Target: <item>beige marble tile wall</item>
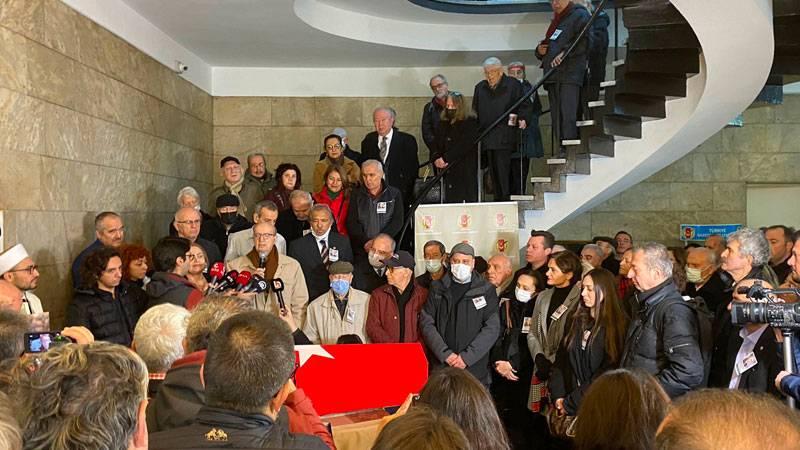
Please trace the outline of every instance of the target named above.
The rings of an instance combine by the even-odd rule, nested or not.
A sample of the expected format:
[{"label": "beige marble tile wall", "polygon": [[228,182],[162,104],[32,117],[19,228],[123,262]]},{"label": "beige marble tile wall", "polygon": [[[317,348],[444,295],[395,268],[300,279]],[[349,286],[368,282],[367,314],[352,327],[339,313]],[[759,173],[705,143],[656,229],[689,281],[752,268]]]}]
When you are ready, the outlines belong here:
[{"label": "beige marble tile wall", "polygon": [[23,243],[40,266],[41,276],[37,293],[51,312],[55,325],[59,325],[71,294],[69,268],[73,257],[93,239],[93,217],[99,210],[119,211],[125,219],[127,240],[151,246],[165,233],[175,205],[175,194],[180,187],[191,184],[206,193],[211,178],[212,126],[212,98],[156,61],[57,0],[0,0],[0,179],[0,210],[5,211],[5,246]]},{"label": "beige marble tile wall", "polygon": [[[679,224],[684,223],[746,223],[746,185],[752,183],[800,183],[800,95],[786,95],[782,105],[754,107],[744,112],[744,127],[726,127],[681,159],[639,184],[614,197],[591,211],[557,227],[553,230],[560,239],[587,240],[596,235],[612,235],[622,228],[631,232],[637,241],[654,240],[672,244],[679,243]],[[787,206],[797,204],[795,200],[787,199]]]}]

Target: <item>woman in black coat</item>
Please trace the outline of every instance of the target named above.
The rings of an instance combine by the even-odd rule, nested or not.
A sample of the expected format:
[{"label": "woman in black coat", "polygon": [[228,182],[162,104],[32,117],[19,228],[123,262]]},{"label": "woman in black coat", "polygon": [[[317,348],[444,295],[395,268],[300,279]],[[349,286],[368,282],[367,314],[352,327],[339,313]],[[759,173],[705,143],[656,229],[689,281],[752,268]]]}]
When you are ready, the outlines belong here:
[{"label": "woman in black coat", "polygon": [[628,325],[628,318],[617,296],[616,284],[614,275],[606,269],[599,268],[589,271],[582,279],[582,301],[575,314],[570,332],[565,337],[563,346],[559,349],[550,385],[553,402],[559,414],[576,415],[583,396],[593,381],[607,370],[615,368],[619,365]]},{"label": "woman in black coat", "polygon": [[96,339],[128,346],[132,343],[134,329],[147,299],[146,295],[138,286],[122,281],[122,259],[117,251],[108,247],[103,247],[89,255],[81,267],[81,287],[77,290],[67,310],[66,326],[83,326],[90,330]]},{"label": "woman in black coat", "polygon": [[460,93],[453,91],[448,94],[446,101],[446,107],[443,111],[440,126],[437,130],[434,154],[430,157],[436,168],[443,169],[463,159],[446,173],[444,177],[444,195],[446,203],[477,202],[477,145],[475,141],[478,135],[478,122],[469,109],[469,105]]}]

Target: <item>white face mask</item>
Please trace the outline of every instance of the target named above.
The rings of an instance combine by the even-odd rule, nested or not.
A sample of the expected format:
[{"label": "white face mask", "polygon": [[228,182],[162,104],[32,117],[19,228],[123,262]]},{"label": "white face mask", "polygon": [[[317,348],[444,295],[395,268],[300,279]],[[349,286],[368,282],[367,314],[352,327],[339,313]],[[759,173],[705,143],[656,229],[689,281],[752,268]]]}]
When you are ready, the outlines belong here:
[{"label": "white face mask", "polygon": [[464,284],[471,281],[472,268],[468,265],[464,264],[451,264],[451,272],[454,280],[462,284]]},{"label": "white face mask", "polygon": [[517,300],[523,303],[527,303],[531,300],[533,293],[518,287],[516,287],[515,290],[515,296]]},{"label": "white face mask", "polygon": [[692,283],[698,283],[702,281],[702,269],[693,268],[686,266],[685,270],[687,275],[687,280]]},{"label": "white face mask", "polygon": [[426,259],[425,262],[425,268],[427,272],[431,273],[435,273],[439,271],[441,269],[442,265],[442,261],[438,259],[434,259],[430,260]]},{"label": "white face mask", "polygon": [[370,265],[375,268],[379,269],[384,267],[384,265],[381,260],[381,259],[375,252],[371,251],[370,251],[368,255],[368,260]]}]

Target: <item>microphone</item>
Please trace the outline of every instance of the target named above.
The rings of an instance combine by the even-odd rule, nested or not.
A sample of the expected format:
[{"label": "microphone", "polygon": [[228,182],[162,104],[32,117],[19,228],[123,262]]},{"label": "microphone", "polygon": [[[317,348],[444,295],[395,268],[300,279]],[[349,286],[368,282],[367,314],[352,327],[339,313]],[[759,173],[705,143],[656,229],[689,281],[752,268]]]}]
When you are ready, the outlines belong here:
[{"label": "microphone", "polygon": [[236,279],[239,274],[237,270],[231,270],[223,277],[221,281],[214,290],[217,292],[222,292],[227,289],[231,287],[236,285]]},{"label": "microphone", "polygon": [[268,282],[262,277],[256,274],[253,274],[250,282],[245,290],[246,293],[255,293],[260,294],[268,291],[270,287],[270,283]]},{"label": "microphone", "polygon": [[241,271],[236,278],[236,282],[235,291],[241,291],[249,283],[252,277],[252,273],[248,271]]},{"label": "microphone", "polygon": [[215,285],[218,280],[224,276],[225,272],[224,273],[225,266],[223,262],[216,262],[210,267],[209,273],[211,277],[210,284]]},{"label": "microphone", "polygon": [[284,284],[281,278],[278,278],[271,280],[271,287],[272,291],[276,293],[279,304],[281,310],[285,310],[286,308],[284,299],[282,293],[284,289]]},{"label": "microphone", "polygon": [[266,268],[266,264],[267,254],[266,252],[259,252],[259,268],[262,269]]}]

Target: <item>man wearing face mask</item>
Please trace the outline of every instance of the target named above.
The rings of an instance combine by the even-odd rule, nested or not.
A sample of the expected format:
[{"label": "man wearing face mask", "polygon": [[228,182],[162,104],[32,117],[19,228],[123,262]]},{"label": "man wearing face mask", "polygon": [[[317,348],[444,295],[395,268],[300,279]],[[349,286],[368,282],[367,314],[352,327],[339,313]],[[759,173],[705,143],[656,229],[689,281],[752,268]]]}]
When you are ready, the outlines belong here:
[{"label": "man wearing face mask", "polygon": [[[529,122],[533,107],[531,102],[523,102],[487,134],[482,141],[482,150],[487,152],[495,190],[494,201],[508,201],[511,191],[510,180],[512,152],[517,149],[520,129],[524,130]],[[485,79],[475,86],[473,98],[473,109],[477,114],[480,129],[486,129],[510,107],[524,95],[522,84],[504,74],[502,62],[497,57],[490,57],[485,60],[483,64]]]},{"label": "man wearing face mask", "polygon": [[444,244],[436,240],[432,240],[425,243],[423,250],[425,265],[425,273],[416,277],[416,282],[426,289],[429,289],[433,281],[441,279],[445,274],[447,270],[445,265],[446,257],[446,250]]},{"label": "man wearing face mask", "polygon": [[353,279],[353,265],[346,261],[339,261],[331,264],[328,269],[330,289],[309,304],[303,332],[312,343],[324,345],[335,344],[340,335],[351,334],[358,335],[364,343],[369,343],[365,329],[367,319],[369,300],[369,295],[364,292],[350,287]]},{"label": "man wearing face mask", "polygon": [[716,253],[708,248],[702,247],[688,249],[686,270],[688,283],[687,286],[687,295],[694,297],[698,296],[703,298],[710,311],[714,312],[726,303],[730,298],[730,293],[726,293],[726,287],[718,271],[719,261]]},{"label": "man wearing face mask", "polygon": [[498,313],[498,301],[494,287],[477,273],[473,271],[475,263],[474,249],[469,244],[459,243],[452,248],[450,262],[450,272],[441,279],[433,283],[429,292],[428,299],[420,314],[420,326],[428,357],[430,371],[449,366],[467,370],[487,387],[491,384],[491,376],[489,370],[489,353],[499,336],[500,328]]},{"label": "man wearing face mask", "polygon": [[353,286],[357,289],[370,293],[387,282],[386,273],[386,266],[382,261],[394,254],[396,244],[393,238],[386,234],[380,234],[373,239],[373,243],[366,258],[358,258],[355,263]]},{"label": "man wearing face mask", "polygon": [[476,142],[478,134],[478,123],[473,114],[469,109],[469,105],[460,92],[451,92],[447,94],[445,108],[441,116],[432,154],[431,160],[437,169],[446,169],[450,164],[457,163],[444,175],[444,198],[446,203],[452,203],[477,202],[477,182],[478,150]]},{"label": "man wearing face mask", "polygon": [[216,244],[222,255],[227,253],[228,242],[230,234],[249,229],[253,225],[247,219],[238,213],[240,204],[239,198],[231,194],[224,194],[217,197],[216,204],[216,216],[208,221],[204,222],[200,230],[200,237]]},{"label": "man wearing face mask", "polygon": [[383,259],[387,269],[388,284],[375,289],[370,297],[369,312],[366,329],[370,340],[374,343],[408,343],[420,341],[418,319],[420,311],[427,300],[428,290],[420,285],[414,282],[413,271],[415,263],[413,257],[408,252],[400,250],[389,258]]}]

